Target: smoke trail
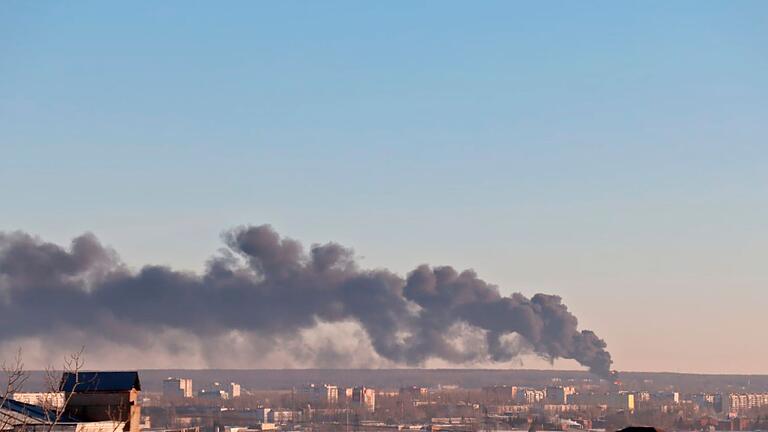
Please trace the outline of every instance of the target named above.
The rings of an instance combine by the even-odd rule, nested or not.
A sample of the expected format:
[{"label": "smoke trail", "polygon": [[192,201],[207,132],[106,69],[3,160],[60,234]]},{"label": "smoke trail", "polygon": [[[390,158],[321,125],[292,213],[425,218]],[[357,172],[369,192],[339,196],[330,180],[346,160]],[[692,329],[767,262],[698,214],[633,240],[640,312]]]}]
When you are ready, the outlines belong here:
[{"label": "smoke trail", "polygon": [[[114,252],[104,246],[90,233],[76,238],[67,249],[20,232],[0,234],[0,315],[8,325],[0,326],[0,342],[14,338],[39,337],[57,329],[68,328],[127,344],[144,333],[177,329],[212,338],[234,330],[259,335],[267,334],[289,337],[321,323],[357,322],[362,326],[377,355],[400,364],[417,365],[434,358],[456,363],[487,360],[508,361],[523,349],[548,359],[573,359],[601,376],[607,376],[611,361],[604,342],[589,330],[578,331],[577,321],[558,296],[538,294],[529,299],[519,293],[506,297],[471,271],[456,272],[452,267],[419,266],[404,278],[386,270],[359,269],[351,250],[334,243],[312,246],[307,253],[298,242],[278,235],[269,225],[238,227],[222,235],[228,249],[211,259],[203,275],[176,271],[166,267],[147,265],[137,272],[128,271]],[[452,334],[468,327],[482,332],[486,341],[481,347],[456,344]],[[523,345],[508,342],[510,333],[521,336]]]}]

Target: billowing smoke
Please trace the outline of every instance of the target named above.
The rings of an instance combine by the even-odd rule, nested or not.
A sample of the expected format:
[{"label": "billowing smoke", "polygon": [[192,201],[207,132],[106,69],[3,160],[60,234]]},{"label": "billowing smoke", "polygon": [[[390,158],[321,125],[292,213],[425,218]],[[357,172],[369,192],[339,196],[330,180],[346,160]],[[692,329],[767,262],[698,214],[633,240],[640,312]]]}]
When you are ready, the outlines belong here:
[{"label": "billowing smoke", "polygon": [[[518,293],[505,296],[470,270],[460,272],[450,267],[419,266],[404,278],[386,270],[365,270],[358,267],[351,250],[335,243],[312,246],[307,253],[297,241],[279,236],[269,225],[236,228],[222,235],[227,247],[210,260],[204,274],[175,271],[166,267],[149,265],[134,273],[126,268],[112,250],[101,245],[90,233],[76,238],[68,249],[19,232],[0,234],[0,315],[6,325],[0,326],[0,343],[12,339],[35,338],[66,329],[128,345],[155,334],[177,330],[211,340],[234,331],[248,335],[270,335],[271,340],[293,341],[300,332],[330,323],[358,322],[376,354],[392,363],[417,366],[432,358],[458,364],[480,361],[503,362],[531,352],[547,359],[574,359],[600,376],[607,376],[612,361],[604,341],[588,330],[579,331],[577,321],[557,295],[536,294],[530,299]],[[462,333],[481,334],[481,343],[458,343]]]}]

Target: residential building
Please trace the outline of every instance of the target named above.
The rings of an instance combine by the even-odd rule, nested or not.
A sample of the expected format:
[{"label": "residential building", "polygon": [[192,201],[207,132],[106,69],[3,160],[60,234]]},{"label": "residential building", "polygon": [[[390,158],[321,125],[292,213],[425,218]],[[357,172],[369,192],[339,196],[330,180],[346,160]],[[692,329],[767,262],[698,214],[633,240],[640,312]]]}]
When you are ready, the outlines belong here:
[{"label": "residential building", "polygon": [[571,386],[547,386],[546,389],[546,399],[547,403],[551,404],[560,405],[564,405],[568,403],[570,395],[575,394],[575,388]]},{"label": "residential building", "polygon": [[[218,382],[214,382],[207,388],[201,389],[198,393],[198,398],[206,399],[225,400],[230,399],[231,395],[229,391],[233,390],[232,385],[224,386]],[[240,390],[240,386],[235,383],[238,395],[239,397]]]},{"label": "residential building", "polygon": [[517,399],[518,387],[505,385],[486,386],[482,388],[483,394],[486,400],[491,403],[502,404],[514,401]]},{"label": "residential building", "polygon": [[32,405],[36,405],[41,407],[50,409],[53,408],[61,408],[64,404],[64,394],[61,392],[26,392],[24,393],[18,392],[12,394],[12,399],[21,402]]},{"label": "residential building", "polygon": [[360,406],[371,412],[375,412],[375,398],[376,394],[374,389],[362,386],[360,387],[355,387],[352,392],[352,404]]},{"label": "residential building", "polygon": [[5,432],[115,432],[123,429],[126,423],[118,421],[86,421],[80,418],[72,416],[66,413],[58,413],[55,409],[51,409],[18,401],[9,398],[1,401],[0,406],[0,431]]},{"label": "residential building", "polygon": [[92,372],[65,372],[62,377],[59,390],[64,393],[64,399],[67,403],[65,413],[72,418],[76,418],[84,422],[124,422],[123,432],[138,432],[141,419],[138,395],[141,389],[138,373],[134,371],[122,372]]},{"label": "residential building", "polygon": [[336,406],[339,402],[339,388],[334,385],[324,384],[320,385],[316,384],[308,384],[302,388],[299,392],[301,398],[313,404],[323,405],[329,407]]},{"label": "residential building", "polygon": [[425,387],[413,386],[403,387],[399,389],[399,395],[400,397],[416,401],[426,400],[429,396],[429,389]]},{"label": "residential building", "polygon": [[729,393],[720,395],[722,412],[727,413],[736,413],[744,411],[768,406],[768,393]]},{"label": "residential building", "polygon": [[289,410],[271,410],[268,416],[269,422],[277,424],[283,424],[298,421],[298,412]]},{"label": "residential building", "polygon": [[629,411],[634,411],[635,408],[634,395],[633,393],[625,392],[619,392],[610,394],[608,400],[608,408],[619,409]]},{"label": "residential building", "polygon": [[223,390],[219,389],[201,389],[198,393],[198,398],[202,399],[215,400],[229,400],[229,393]]},{"label": "residential building", "polygon": [[540,390],[527,388],[518,389],[517,394],[517,399],[519,403],[526,404],[536,404],[545,400],[546,396],[546,392],[544,390]]},{"label": "residential building", "polygon": [[231,398],[236,398],[240,397],[241,393],[241,385],[233,382],[229,382],[229,394]]},{"label": "residential building", "polygon": [[193,397],[192,380],[187,378],[181,378],[169,377],[163,381],[162,392],[164,398],[173,399],[189,398]]}]

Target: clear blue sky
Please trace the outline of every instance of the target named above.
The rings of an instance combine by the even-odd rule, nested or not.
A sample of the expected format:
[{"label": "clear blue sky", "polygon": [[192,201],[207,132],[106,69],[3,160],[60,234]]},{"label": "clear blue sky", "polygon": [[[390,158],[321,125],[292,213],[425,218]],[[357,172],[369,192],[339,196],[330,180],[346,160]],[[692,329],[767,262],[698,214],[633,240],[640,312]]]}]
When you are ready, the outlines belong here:
[{"label": "clear blue sky", "polygon": [[422,262],[472,268],[505,291],[560,293],[584,324],[606,338],[620,369],[767,373],[765,337],[768,272],[768,1],[450,2],[47,2],[3,1],[0,10],[0,230],[22,229],[63,244],[82,231],[92,231],[133,266],[158,262],[196,271],[220,245],[219,232],[236,224],[272,223],[278,231],[308,243],[334,240],[355,248],[367,267],[389,267],[402,274]]}]

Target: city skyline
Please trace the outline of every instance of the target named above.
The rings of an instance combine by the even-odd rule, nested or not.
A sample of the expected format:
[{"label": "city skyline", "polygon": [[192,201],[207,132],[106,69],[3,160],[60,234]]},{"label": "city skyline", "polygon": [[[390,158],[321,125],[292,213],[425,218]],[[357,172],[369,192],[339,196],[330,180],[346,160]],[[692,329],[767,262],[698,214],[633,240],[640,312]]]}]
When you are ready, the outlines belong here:
[{"label": "city skyline", "polygon": [[[0,183],[0,233],[24,232],[67,249],[72,239],[90,232],[134,273],[151,264],[200,275],[221,245],[221,234],[239,226],[267,224],[306,246],[336,242],[352,249],[361,269],[387,269],[402,278],[422,264],[470,269],[504,295],[542,293],[560,296],[580,325],[604,339],[618,370],[766,374],[767,345],[759,342],[768,321],[765,314],[768,252],[766,185],[768,181],[768,103],[766,2],[558,2],[546,4],[489,1],[478,5],[458,2],[388,3],[237,3],[216,7],[176,2],[134,4],[6,2],[0,5]],[[143,334],[117,351],[99,341],[86,344],[92,367],[250,367],[260,350],[239,333],[203,343],[170,330],[154,339]],[[0,357],[7,358],[22,346],[28,364],[38,369],[80,346],[2,331]],[[371,346],[355,323],[317,326],[310,352],[319,353],[328,339],[341,338],[350,352]],[[505,363],[473,363],[466,366],[578,369],[577,362],[522,356]],[[257,356],[264,366],[308,367],[314,365]],[[361,356],[349,366],[393,367],[377,357]],[[226,357],[213,357],[198,344],[237,348]],[[72,344],[90,331],[69,328]],[[432,359],[425,367],[451,367],[457,364]],[[0,299],[5,290],[0,266]]]}]

